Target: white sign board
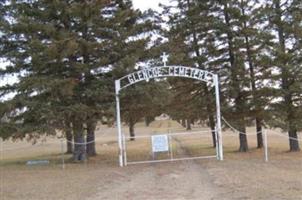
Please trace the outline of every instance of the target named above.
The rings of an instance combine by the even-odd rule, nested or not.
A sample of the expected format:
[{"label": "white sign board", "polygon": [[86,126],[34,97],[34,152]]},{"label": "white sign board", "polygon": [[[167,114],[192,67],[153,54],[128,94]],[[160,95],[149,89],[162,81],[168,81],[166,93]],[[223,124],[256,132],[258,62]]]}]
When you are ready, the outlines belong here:
[{"label": "white sign board", "polygon": [[154,135],[151,137],[152,141],[152,151],[155,152],[164,152],[169,151],[168,136],[166,135]]}]

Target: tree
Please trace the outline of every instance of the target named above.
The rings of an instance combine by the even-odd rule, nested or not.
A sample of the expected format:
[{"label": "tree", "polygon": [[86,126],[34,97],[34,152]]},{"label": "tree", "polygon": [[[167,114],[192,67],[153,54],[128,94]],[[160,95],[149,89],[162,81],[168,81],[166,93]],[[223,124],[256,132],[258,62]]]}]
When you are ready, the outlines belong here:
[{"label": "tree", "polygon": [[151,80],[147,83],[140,83],[137,85],[131,86],[123,91],[121,98],[121,107],[122,119],[129,125],[130,140],[135,140],[135,132],[134,128],[135,124],[141,120],[145,117],[154,117],[159,115],[165,112],[165,108],[169,101],[169,91],[167,85],[164,81],[157,81]]},{"label": "tree", "polygon": [[7,6],[12,17],[9,27],[5,27],[7,32],[2,54],[11,63],[2,74],[18,73],[20,82],[14,84],[11,90],[17,93],[13,99],[5,102],[5,112],[9,118],[9,122],[6,126],[7,134],[11,136],[22,137],[29,134],[34,137],[44,133],[56,134],[56,130],[67,130],[71,123],[74,139],[74,160],[84,160],[86,153],[86,146],[80,143],[85,142],[84,125],[88,127],[88,141],[94,138],[94,127],[95,122],[112,110],[113,96],[113,80],[126,70],[122,64],[127,62],[129,57],[134,57],[134,52],[142,51],[147,43],[148,39],[136,37],[149,25],[147,21],[141,22],[141,13],[132,9],[131,1],[110,1],[12,1]]},{"label": "tree", "polygon": [[[216,70],[209,64],[210,56],[208,52],[207,40],[211,37],[210,31],[212,30],[211,24],[214,20],[213,16],[210,15],[213,5],[211,1],[179,0],[175,1],[176,6],[166,7],[165,12],[169,18],[168,24],[170,29],[166,31],[166,37],[170,40],[167,44],[169,50],[172,54],[171,61],[174,64],[180,64],[192,66],[205,70],[215,72]],[[183,94],[187,105],[194,105],[181,117],[188,121],[201,120],[205,120],[203,113],[207,113],[206,117],[209,123],[213,138],[213,146],[215,147],[216,143],[215,138],[215,114],[214,94],[206,84],[202,84],[199,82],[193,82],[189,80],[174,80],[173,84],[171,83],[172,88],[175,84],[175,91],[180,94]],[[178,9],[178,13],[174,11]],[[178,98],[181,95],[177,95]]]},{"label": "tree", "polygon": [[270,23],[271,34],[273,34],[275,40],[271,50],[273,66],[274,66],[276,72],[272,78],[274,79],[279,86],[275,93],[276,103],[271,104],[274,113],[273,126],[279,127],[288,132],[290,151],[299,151],[300,149],[299,145],[297,131],[301,129],[301,114],[299,113],[301,106],[301,93],[302,89],[301,80],[301,73],[302,75],[301,66],[302,62],[299,55],[301,54],[301,40],[302,36],[301,33],[302,29],[301,20],[302,19],[301,12],[301,1],[287,1],[274,0],[267,2],[266,6],[268,18]]},{"label": "tree", "polygon": [[[255,15],[255,9],[249,5],[247,1],[241,0],[239,4],[241,11],[241,33],[244,38],[244,42],[246,55],[247,64],[249,68],[250,80],[251,89],[252,97],[252,104],[254,108],[255,112],[256,129],[257,139],[257,148],[263,148],[262,131],[262,117],[258,114],[262,111],[258,101],[259,96],[257,95],[258,89],[256,86],[256,74],[255,53],[257,53],[252,50],[256,48],[254,47],[259,44],[259,33],[256,26],[255,22],[252,20]],[[257,51],[259,52],[261,49],[258,48]],[[258,19],[254,19],[257,21]]]},{"label": "tree", "polygon": [[65,123],[65,131],[66,143],[67,149],[66,153],[68,154],[72,154],[73,153],[73,149],[74,147],[72,142],[73,140],[72,130],[71,123],[67,121]]}]

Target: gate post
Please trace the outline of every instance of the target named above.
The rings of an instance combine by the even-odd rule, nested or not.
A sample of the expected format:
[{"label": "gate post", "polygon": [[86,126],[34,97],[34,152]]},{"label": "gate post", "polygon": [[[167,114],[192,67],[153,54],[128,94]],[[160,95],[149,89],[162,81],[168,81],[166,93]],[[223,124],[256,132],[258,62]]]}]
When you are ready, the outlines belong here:
[{"label": "gate post", "polygon": [[220,106],[219,83],[218,75],[216,73],[214,76],[215,91],[216,103],[216,113],[217,133],[217,138],[218,150],[219,160],[223,160],[223,148],[222,144],[221,121],[221,113]]},{"label": "gate post", "polygon": [[115,87],[116,105],[116,120],[118,132],[118,137],[119,155],[119,163],[120,167],[123,167],[124,163],[123,165],[123,152],[122,137],[121,124],[120,107],[119,93],[120,89],[120,80],[116,80],[115,83]]}]

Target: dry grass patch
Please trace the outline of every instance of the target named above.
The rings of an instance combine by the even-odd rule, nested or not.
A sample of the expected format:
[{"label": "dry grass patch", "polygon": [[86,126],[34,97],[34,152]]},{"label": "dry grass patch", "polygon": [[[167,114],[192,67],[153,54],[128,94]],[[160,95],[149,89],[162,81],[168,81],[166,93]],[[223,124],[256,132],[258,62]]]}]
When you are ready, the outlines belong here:
[{"label": "dry grass patch", "polygon": [[[116,129],[100,126],[96,134],[96,142],[97,156],[89,159],[85,164],[75,164],[67,161],[72,155],[64,155],[66,163],[65,170],[61,169],[61,142],[54,138],[49,138],[43,145],[33,146],[25,142],[14,143],[10,141],[4,142],[3,148],[15,148],[17,149],[3,152],[0,167],[1,180],[0,189],[1,200],[22,199],[74,199],[146,199],[150,198],[157,199],[163,198],[168,199],[231,199],[268,199],[295,200],[302,199],[302,152],[288,153],[288,140],[284,137],[272,133],[268,133],[269,153],[269,162],[265,163],[263,157],[263,149],[256,149],[256,135],[248,136],[250,151],[246,153],[238,153],[238,135],[228,131],[223,132],[224,155],[225,160],[221,162],[214,159],[208,159],[170,163],[134,165],[123,168],[118,168],[118,149]],[[189,134],[182,136],[173,136],[172,141],[173,157],[177,158],[187,156],[200,156],[215,155],[215,150],[212,146],[211,136],[210,132],[206,137]],[[151,137],[147,138],[138,138],[134,141],[127,141],[127,153],[129,161],[149,160],[153,159],[151,151]],[[137,135],[163,134],[169,132],[181,132],[185,130],[177,123],[170,121],[157,121],[146,127],[142,124],[138,124],[136,128]],[[39,159],[50,160],[50,165],[40,166],[26,166],[25,161]],[[157,156],[156,159],[166,159],[169,155],[164,153]],[[247,133],[255,133],[254,128],[249,128]],[[128,136],[127,127],[122,128]],[[194,127],[192,131],[199,130],[199,127]],[[200,130],[209,130],[204,128]]]}]

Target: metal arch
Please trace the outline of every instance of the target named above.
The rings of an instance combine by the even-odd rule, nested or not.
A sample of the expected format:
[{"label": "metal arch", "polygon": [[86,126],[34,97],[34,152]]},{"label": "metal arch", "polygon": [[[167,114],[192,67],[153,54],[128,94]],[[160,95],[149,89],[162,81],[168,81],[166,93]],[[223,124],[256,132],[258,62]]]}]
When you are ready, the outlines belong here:
[{"label": "metal arch", "polygon": [[[218,75],[212,73],[207,71],[196,68],[181,66],[168,66],[164,65],[145,69],[134,72],[120,78],[115,81],[116,107],[116,113],[118,133],[119,159],[119,164],[121,167],[127,165],[127,162],[124,157],[125,153],[125,137],[122,133],[121,126],[120,103],[119,96],[120,90],[124,89],[132,85],[145,80],[146,81],[152,79],[168,77],[178,77],[189,78],[201,81],[208,83],[213,87],[215,87],[216,113],[216,143],[217,149],[216,151],[218,160],[223,160],[223,151],[221,129],[221,120],[220,103],[219,86],[219,82]],[[126,84],[122,85],[122,81],[126,81]],[[152,72],[155,68],[156,72]]]},{"label": "metal arch", "polygon": [[[174,65],[170,66],[157,66],[140,70],[134,72],[124,76],[119,79],[116,80],[116,82],[119,82],[119,88],[117,89],[121,90],[126,88],[132,85],[142,81],[148,81],[151,79],[170,77],[180,77],[193,79],[201,81],[208,83],[212,86],[214,86],[214,80],[215,74],[212,73],[198,68],[189,67],[183,66]],[[126,81],[126,84],[121,83]]]}]

